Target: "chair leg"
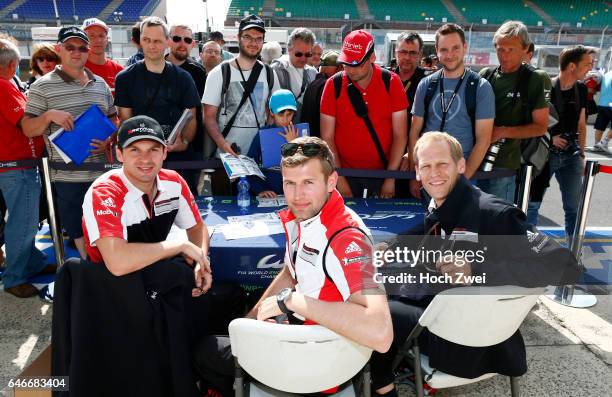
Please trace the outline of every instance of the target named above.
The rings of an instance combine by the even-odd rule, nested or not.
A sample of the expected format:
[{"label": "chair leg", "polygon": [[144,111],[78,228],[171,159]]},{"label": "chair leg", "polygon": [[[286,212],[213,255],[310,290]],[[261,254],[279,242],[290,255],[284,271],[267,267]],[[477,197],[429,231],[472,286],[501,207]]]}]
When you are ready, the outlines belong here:
[{"label": "chair leg", "polygon": [[510,377],[511,395],[513,397],[520,397],[520,388],[519,377]]},{"label": "chair leg", "polygon": [[234,358],[235,364],[235,376],[234,387],[235,397],[244,397],[244,379],[243,372],[238,362],[237,358]]},{"label": "chair leg", "polygon": [[417,339],[415,339],[413,347],[414,359],[414,369],[415,383],[416,393],[417,397],[423,397],[424,395],[423,381],[421,365],[420,354],[420,350]]}]

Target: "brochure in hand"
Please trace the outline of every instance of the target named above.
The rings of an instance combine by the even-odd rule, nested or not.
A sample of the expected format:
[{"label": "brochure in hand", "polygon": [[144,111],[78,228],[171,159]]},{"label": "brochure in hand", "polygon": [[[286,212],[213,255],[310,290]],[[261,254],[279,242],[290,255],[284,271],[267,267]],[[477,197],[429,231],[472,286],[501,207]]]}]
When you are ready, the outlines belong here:
[{"label": "brochure in hand", "polygon": [[257,165],[257,164],[252,158],[242,155],[235,157],[233,155],[226,153],[221,153],[220,158],[230,181],[243,176],[254,175],[264,179],[266,179],[262,172]]},{"label": "brochure in hand", "polygon": [[100,109],[97,105],[92,105],[89,109],[77,117],[74,122],[74,128],[70,131],[66,131],[62,128],[51,135],[49,139],[52,144],[66,163],[74,162],[77,165],[81,165],[90,154],[92,149],[91,143],[92,139],[105,140],[115,132],[116,127]]}]

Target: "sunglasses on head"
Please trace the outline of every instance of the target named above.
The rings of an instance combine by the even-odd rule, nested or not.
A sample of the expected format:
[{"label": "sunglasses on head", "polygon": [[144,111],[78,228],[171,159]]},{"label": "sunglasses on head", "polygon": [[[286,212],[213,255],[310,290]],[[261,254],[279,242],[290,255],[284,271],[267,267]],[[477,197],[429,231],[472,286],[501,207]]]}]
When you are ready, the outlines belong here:
[{"label": "sunglasses on head", "polygon": [[183,41],[187,44],[191,44],[193,41],[193,39],[189,37],[186,37],[175,35],[173,36],[172,37],[172,41],[176,43],[178,43],[182,40]]},{"label": "sunglasses on head", "polygon": [[305,52],[307,53],[299,52],[295,52],[294,55],[295,56],[299,58],[304,57],[304,56],[308,58],[312,57],[312,52]]},{"label": "sunglasses on head", "polygon": [[318,155],[323,151],[323,147],[319,144],[315,143],[286,143],[281,146],[281,153],[282,157],[289,157],[295,155],[299,148],[303,155],[307,157],[314,157]]}]

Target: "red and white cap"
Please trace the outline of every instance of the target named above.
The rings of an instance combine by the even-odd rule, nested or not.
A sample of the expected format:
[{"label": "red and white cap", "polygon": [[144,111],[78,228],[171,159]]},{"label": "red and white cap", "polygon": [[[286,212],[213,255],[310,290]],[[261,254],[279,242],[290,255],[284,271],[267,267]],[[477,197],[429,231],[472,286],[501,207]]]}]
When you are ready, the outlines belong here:
[{"label": "red and white cap", "polygon": [[338,57],[337,62],[350,66],[357,66],[363,63],[372,50],[374,45],[374,40],[371,34],[364,30],[357,30],[349,33],[344,39],[340,56]]}]

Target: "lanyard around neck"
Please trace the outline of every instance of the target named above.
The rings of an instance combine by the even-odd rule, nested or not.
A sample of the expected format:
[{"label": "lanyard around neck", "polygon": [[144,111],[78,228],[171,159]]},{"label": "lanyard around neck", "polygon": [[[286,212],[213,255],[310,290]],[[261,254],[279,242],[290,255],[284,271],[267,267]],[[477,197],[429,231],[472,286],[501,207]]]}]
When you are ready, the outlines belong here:
[{"label": "lanyard around neck", "polygon": [[445,107],[444,94],[444,71],[441,72],[439,88],[440,92],[440,100],[441,104],[442,118],[440,127],[440,131],[444,131],[444,128],[447,114],[464,80],[466,75],[467,69],[465,69],[455,88],[451,97]]}]

